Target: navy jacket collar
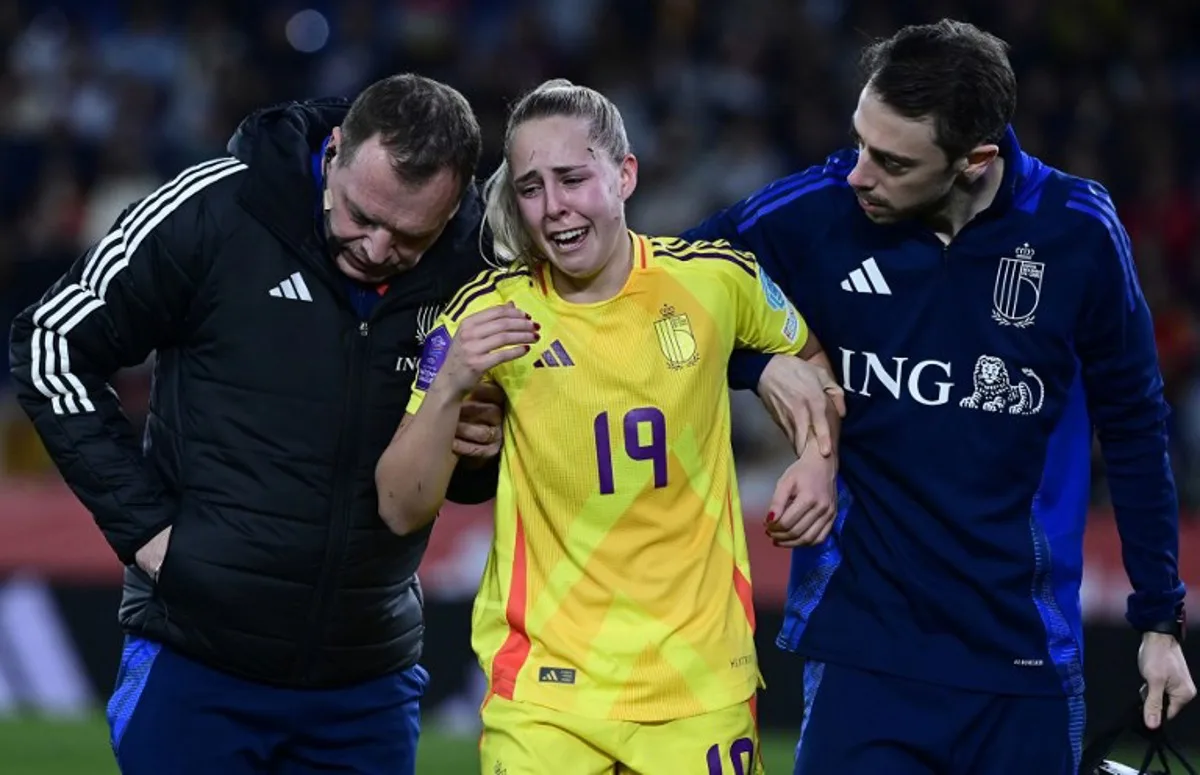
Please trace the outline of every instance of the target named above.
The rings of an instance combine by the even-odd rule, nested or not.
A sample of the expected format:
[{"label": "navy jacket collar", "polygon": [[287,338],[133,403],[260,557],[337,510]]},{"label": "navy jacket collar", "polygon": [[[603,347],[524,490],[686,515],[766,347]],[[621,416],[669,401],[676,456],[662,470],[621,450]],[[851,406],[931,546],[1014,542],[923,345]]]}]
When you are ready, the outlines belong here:
[{"label": "navy jacket collar", "polygon": [[999,143],[999,155],[1006,161],[1003,176],[995,198],[987,211],[999,215],[1007,213],[1022,199],[1026,188],[1030,185],[1034,172],[1035,161],[1023,152],[1011,124],[1006,129],[1005,134]]}]

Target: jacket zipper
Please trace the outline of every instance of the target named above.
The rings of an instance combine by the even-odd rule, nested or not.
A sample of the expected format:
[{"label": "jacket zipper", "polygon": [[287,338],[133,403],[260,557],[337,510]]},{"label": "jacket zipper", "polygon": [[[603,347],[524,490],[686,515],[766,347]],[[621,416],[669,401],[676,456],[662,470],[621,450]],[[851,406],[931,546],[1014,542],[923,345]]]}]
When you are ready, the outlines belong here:
[{"label": "jacket zipper", "polygon": [[351,348],[348,384],[341,413],[344,431],[339,442],[338,454],[332,478],[334,490],[332,499],[331,521],[326,540],[326,549],[306,629],[306,636],[295,667],[296,678],[302,682],[309,680],[314,655],[326,633],[329,615],[352,519],[354,481],[351,475],[356,462],[361,430],[361,418],[363,375],[368,365],[370,322],[360,320]]}]

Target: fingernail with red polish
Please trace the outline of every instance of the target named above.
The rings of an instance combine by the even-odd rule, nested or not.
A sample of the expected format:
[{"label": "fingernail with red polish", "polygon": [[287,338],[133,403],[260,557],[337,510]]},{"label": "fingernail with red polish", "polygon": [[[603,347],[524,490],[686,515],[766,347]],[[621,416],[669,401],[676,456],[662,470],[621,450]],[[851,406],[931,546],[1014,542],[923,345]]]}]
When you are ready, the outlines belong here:
[{"label": "fingernail with red polish", "polygon": [[541,327],[540,324],[534,322],[533,326],[535,331],[539,331]]},{"label": "fingernail with red polish", "polygon": [[775,521],[775,513],[772,511],[767,514],[766,520],[770,523]]}]

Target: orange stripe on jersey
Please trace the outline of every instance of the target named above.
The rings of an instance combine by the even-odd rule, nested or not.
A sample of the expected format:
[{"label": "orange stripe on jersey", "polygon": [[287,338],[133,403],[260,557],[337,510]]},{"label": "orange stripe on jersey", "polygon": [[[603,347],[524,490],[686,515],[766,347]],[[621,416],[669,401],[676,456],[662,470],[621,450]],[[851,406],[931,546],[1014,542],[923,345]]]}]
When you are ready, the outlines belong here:
[{"label": "orange stripe on jersey", "polygon": [[543,295],[548,295],[549,291],[546,279],[546,265],[544,262],[537,265],[537,280],[541,291]]},{"label": "orange stripe on jersey", "polygon": [[733,581],[736,594],[744,609],[750,626],[751,632],[755,631],[756,624],[755,617],[755,611],[753,603],[752,585],[739,568],[735,567]]},{"label": "orange stripe on jersey", "polygon": [[502,697],[512,701],[517,678],[530,652],[531,645],[526,629],[527,595],[527,562],[525,538],[522,518],[519,512],[516,517],[516,528],[512,575],[506,610],[506,616],[510,629],[509,635],[495,656],[492,667],[492,691]]},{"label": "orange stripe on jersey", "polygon": [[647,240],[640,235],[634,235],[634,247],[635,253],[634,262],[635,266],[645,269],[647,266],[647,254],[651,252],[651,247],[647,244]]},{"label": "orange stripe on jersey", "polygon": [[[756,620],[753,598],[752,585],[740,568],[734,564],[733,583],[735,592],[745,611],[751,632],[755,632]],[[731,495],[727,493],[726,498],[726,512],[729,516],[731,530],[736,531],[743,528],[736,522],[734,510],[732,504]]]}]

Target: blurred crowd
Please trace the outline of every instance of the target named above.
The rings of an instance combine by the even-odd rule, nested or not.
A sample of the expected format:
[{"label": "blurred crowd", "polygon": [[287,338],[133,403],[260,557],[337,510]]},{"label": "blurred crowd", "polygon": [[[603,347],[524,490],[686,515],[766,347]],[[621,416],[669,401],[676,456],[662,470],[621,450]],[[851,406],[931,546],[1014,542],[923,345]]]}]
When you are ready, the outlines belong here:
[{"label": "blurred crowd", "polygon": [[[1176,469],[1186,506],[1200,504],[1200,391],[1197,317],[1200,301],[1200,64],[1200,6],[1193,0],[781,0],[341,0],[233,2],[208,0],[0,0],[0,215],[6,238],[0,241],[0,326],[40,294],[71,260],[102,235],[123,208],[187,165],[220,153],[243,115],[261,105],[313,95],[348,95],[388,72],[415,70],[453,83],[473,102],[485,130],[483,175],[495,167],[506,107],[519,93],[548,77],[564,76],[604,91],[621,107],[643,172],[629,215],[635,229],[672,234],[773,178],[815,162],[846,142],[860,48],[868,39],[889,34],[902,24],[950,16],[974,22],[1008,40],[1021,85],[1016,131],[1025,149],[1070,172],[1099,179],[1108,186],[1131,233],[1145,291],[1156,316],[1157,338],[1170,400]],[[747,489],[766,487],[783,466],[784,444],[751,396],[736,396],[737,450]],[[8,470],[45,467],[29,429],[13,406],[6,372],[0,374],[0,412]],[[118,386],[133,416],[145,409],[145,368],[123,373]],[[1098,467],[1096,498],[1103,498],[1102,467]]]}]

